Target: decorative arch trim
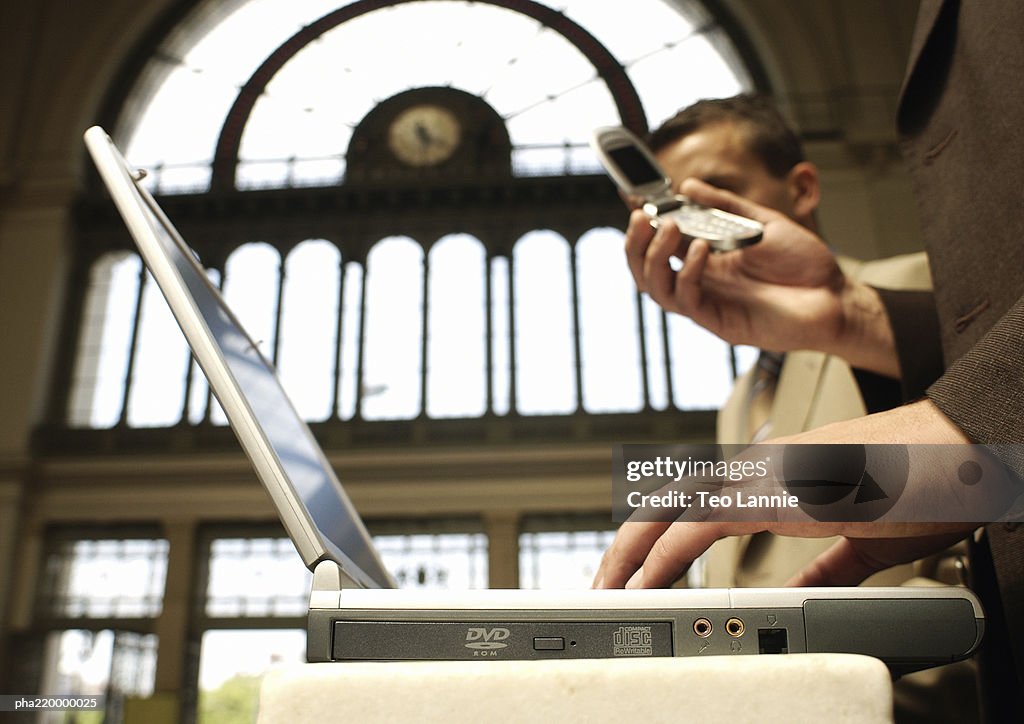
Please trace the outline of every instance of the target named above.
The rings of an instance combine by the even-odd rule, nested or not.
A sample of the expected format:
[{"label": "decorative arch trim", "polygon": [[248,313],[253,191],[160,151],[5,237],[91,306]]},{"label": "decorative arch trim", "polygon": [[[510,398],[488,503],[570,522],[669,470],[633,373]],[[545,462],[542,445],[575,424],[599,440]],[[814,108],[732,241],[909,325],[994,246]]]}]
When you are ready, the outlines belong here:
[{"label": "decorative arch trim", "polygon": [[[258,99],[277,72],[304,47],[333,28],[357,17],[383,8],[423,0],[359,0],[324,16],[301,29],[282,44],[262,63],[243,86],[228,113],[219,135],[214,156],[211,189],[234,189],[237,160],[244,127]],[[557,32],[584,54],[608,88],[623,124],[635,132],[644,134],[647,130],[647,120],[641,101],[622,64],[592,34],[560,12],[532,0],[477,0],[483,3],[507,9],[530,17]]]}]

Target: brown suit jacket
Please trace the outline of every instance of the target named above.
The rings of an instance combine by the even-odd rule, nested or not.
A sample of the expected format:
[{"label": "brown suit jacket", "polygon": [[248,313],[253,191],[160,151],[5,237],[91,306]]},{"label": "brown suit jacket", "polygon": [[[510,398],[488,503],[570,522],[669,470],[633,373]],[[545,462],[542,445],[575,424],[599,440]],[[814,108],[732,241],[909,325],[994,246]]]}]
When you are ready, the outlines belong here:
[{"label": "brown suit jacket", "polygon": [[[928,366],[921,364],[924,346],[913,317],[922,313],[898,295],[885,295],[896,336],[902,368],[909,377],[910,389],[927,387],[927,396],[974,441],[981,443],[1024,443],[1024,124],[1024,4],[1018,0],[922,0],[898,114],[898,125],[919,208],[935,285],[934,302],[941,348],[941,376],[935,381],[926,379]],[[996,647],[1008,638],[1015,644],[1018,678],[1024,662],[1024,539],[1000,524],[987,528],[1000,595],[985,602],[997,616],[1000,604],[1006,609],[1009,632],[990,629],[986,647]],[[1022,685],[1008,681],[1019,697]],[[1008,657],[999,668],[1013,670]]]}]

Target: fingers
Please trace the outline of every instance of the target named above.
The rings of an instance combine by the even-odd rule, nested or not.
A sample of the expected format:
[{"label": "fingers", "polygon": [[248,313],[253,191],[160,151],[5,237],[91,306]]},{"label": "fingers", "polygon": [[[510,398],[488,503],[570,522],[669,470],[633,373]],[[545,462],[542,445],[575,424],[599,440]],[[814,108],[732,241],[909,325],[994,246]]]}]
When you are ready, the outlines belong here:
[{"label": "fingers", "polygon": [[671,259],[687,251],[692,244],[684,243],[682,235],[674,223],[662,223],[658,228],[647,250],[643,265],[643,275],[646,287],[645,291],[664,308],[670,311],[679,311],[674,304],[674,295],[677,272],[672,269]]},{"label": "fingers", "polygon": [[671,258],[685,252],[687,245],[677,227],[670,223],[664,223],[655,228],[651,225],[651,217],[642,211],[635,211],[631,214],[626,236],[626,250],[627,262],[638,289],[642,292],[646,292],[656,299],[663,298],[670,294],[675,273],[670,266]]},{"label": "fingers", "polygon": [[694,178],[688,178],[680,187],[680,191],[691,200],[701,205],[714,207],[765,223],[779,216],[778,211],[765,207],[729,191],[716,187]]},{"label": "fingers", "polygon": [[594,588],[646,588],[667,587],[684,574],[694,560],[708,549],[713,542],[724,536],[726,532],[721,526],[709,523],[677,522],[670,525],[663,523],[627,523],[621,529],[605,554],[595,580]]},{"label": "fingers", "polygon": [[703,293],[701,282],[710,254],[710,247],[704,240],[695,240],[690,244],[682,270],[675,274],[673,287],[671,291],[671,299],[664,302],[660,299],[655,299],[663,306],[670,301],[674,303],[674,310],[697,321],[703,300]]},{"label": "fingers", "polygon": [[644,269],[644,261],[650,244],[655,234],[655,230],[650,223],[650,217],[638,208],[630,214],[626,235],[625,251],[628,265],[637,287],[642,293],[647,291]]},{"label": "fingers", "polygon": [[593,588],[623,588],[630,578],[642,564],[655,542],[670,525],[663,522],[627,522],[620,526],[615,538],[603,557],[595,577]]},{"label": "fingers", "polygon": [[[691,316],[699,309],[702,299],[700,282],[710,253],[709,245],[700,240],[687,242],[674,224],[664,223],[655,230],[650,224],[650,217],[641,211],[635,211],[631,214],[626,236],[626,255],[630,271],[639,290],[646,293],[664,309]],[[685,252],[686,256],[682,270],[677,272],[672,269],[671,259]]]},{"label": "fingers", "polygon": [[693,561],[707,550],[713,543],[725,535],[716,524],[704,523],[678,522],[674,524],[655,542],[643,564],[633,575],[626,584],[625,588],[655,588],[668,587],[686,573]]}]

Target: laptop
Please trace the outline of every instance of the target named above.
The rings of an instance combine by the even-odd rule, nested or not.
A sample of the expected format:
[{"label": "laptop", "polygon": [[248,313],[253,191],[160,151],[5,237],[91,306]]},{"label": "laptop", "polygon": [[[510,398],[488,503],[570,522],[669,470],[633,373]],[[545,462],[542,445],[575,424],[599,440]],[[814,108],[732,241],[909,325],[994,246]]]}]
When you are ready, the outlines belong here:
[{"label": "laptop", "polygon": [[197,259],[101,127],[85,132],[86,145],[144,261],[163,294],[304,564],[313,572],[308,618],[307,658],[310,662],[412,660],[532,660],[843,652],[865,654],[882,659],[896,675],[970,657],[981,642],[985,621],[979,602],[969,590],[955,587],[902,588],[702,589],[554,591],[513,590],[417,591],[397,589],[357,512],[305,422],[299,417],[272,368],[204,272]]}]

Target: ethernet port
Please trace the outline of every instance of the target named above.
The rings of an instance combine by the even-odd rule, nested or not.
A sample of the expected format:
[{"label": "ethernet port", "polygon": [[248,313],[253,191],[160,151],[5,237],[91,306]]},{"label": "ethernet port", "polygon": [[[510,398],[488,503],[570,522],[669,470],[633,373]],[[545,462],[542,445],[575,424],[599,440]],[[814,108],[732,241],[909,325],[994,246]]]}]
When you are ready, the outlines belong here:
[{"label": "ethernet port", "polygon": [[758,629],[758,635],[759,653],[764,654],[783,654],[788,653],[788,630],[784,628],[772,628],[770,629]]}]

